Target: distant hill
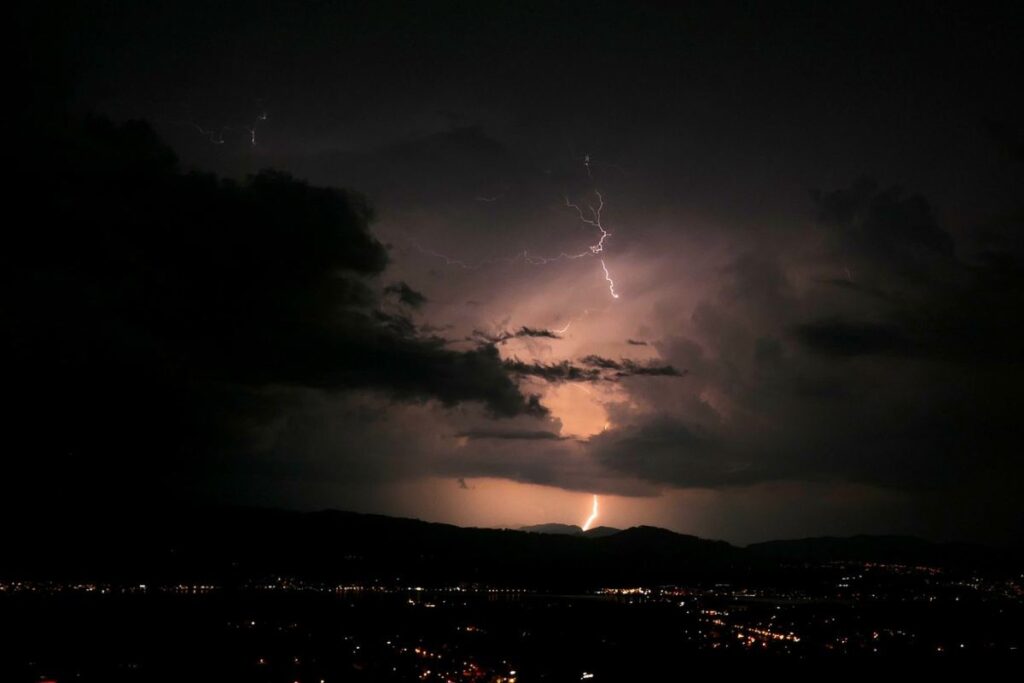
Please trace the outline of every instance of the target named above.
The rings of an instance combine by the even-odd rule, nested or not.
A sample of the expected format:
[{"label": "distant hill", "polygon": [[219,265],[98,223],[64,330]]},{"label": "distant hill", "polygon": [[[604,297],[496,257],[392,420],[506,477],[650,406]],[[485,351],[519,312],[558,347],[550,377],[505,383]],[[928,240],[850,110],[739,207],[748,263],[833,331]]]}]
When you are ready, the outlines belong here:
[{"label": "distant hill", "polygon": [[590,538],[600,538],[619,533],[622,530],[616,528],[604,526],[598,526],[583,532],[583,535]]},{"label": "distant hill", "polygon": [[555,523],[542,524],[520,527],[521,531],[532,533],[564,535],[578,536],[583,534],[583,530],[580,526]]},{"label": "distant hill", "polygon": [[581,536],[591,538],[599,538],[618,533],[622,530],[616,528],[601,526],[585,531],[580,526],[554,523],[544,524],[521,527],[519,530],[531,533],[551,534],[558,535]]},{"label": "distant hill", "polygon": [[968,566],[988,566],[1020,560],[1019,553],[1008,550],[973,544],[957,543],[938,543],[911,536],[889,535],[857,535],[849,537],[819,537],[789,540],[781,540],[752,544],[746,547],[749,551],[766,559],[795,562],[818,563],[841,561],[856,561],[953,567]]}]

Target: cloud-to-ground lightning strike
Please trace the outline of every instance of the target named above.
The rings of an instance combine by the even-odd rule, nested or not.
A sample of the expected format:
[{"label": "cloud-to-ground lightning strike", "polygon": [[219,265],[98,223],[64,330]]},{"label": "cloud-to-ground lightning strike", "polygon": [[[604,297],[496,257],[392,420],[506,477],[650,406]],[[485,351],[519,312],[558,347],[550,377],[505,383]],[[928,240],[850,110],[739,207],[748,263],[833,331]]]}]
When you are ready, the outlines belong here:
[{"label": "cloud-to-ground lightning strike", "polygon": [[582,531],[588,531],[598,516],[599,510],[598,497],[595,493],[593,496],[593,504],[592,511],[590,515],[582,527]]}]

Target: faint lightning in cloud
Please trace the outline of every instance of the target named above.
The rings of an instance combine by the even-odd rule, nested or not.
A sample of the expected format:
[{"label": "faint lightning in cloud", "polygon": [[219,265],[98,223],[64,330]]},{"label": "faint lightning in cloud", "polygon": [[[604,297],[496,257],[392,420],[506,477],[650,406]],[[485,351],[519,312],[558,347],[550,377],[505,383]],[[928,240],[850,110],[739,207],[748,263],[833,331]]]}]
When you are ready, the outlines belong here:
[{"label": "faint lightning in cloud", "polygon": [[486,258],[475,262],[469,262],[452,257],[432,249],[425,248],[416,241],[412,241],[411,244],[413,248],[421,253],[437,258],[445,262],[445,265],[458,267],[467,270],[479,270],[489,266],[500,265],[512,265],[519,262],[534,266],[547,265],[566,260],[574,260],[593,255],[590,251],[574,254],[570,254],[563,252],[555,256],[537,256],[525,250],[512,256]]},{"label": "faint lightning in cloud", "polygon": [[593,502],[592,511],[590,515],[582,527],[582,531],[588,531],[598,516],[599,510],[598,497],[595,493],[593,496]]},{"label": "faint lightning in cloud", "polygon": [[266,112],[261,112],[251,126],[245,127],[245,130],[249,133],[251,146],[256,146],[256,130],[259,122],[267,120],[268,116]]},{"label": "faint lightning in cloud", "polygon": [[[416,250],[444,261],[446,265],[459,267],[466,270],[479,270],[487,266],[502,264],[510,265],[520,261],[529,265],[546,265],[562,261],[579,259],[604,253],[606,240],[612,236],[611,232],[604,227],[601,216],[605,205],[602,193],[596,189],[592,191],[596,199],[596,204],[588,202],[584,204],[587,211],[579,204],[571,200],[567,194],[563,196],[565,206],[574,210],[579,220],[584,224],[598,230],[598,239],[585,250],[578,253],[570,253],[562,252],[555,256],[538,256],[530,253],[526,250],[512,256],[487,258],[476,262],[469,262],[455,258],[434,250],[425,248],[412,240],[412,245]],[[605,260],[601,257],[601,264],[612,298],[617,299],[621,296],[615,290],[615,284]],[[584,166],[591,177],[590,155],[584,156]],[[492,201],[500,196],[492,197],[478,197],[478,201]],[[253,128],[253,144],[255,144],[255,134]]]},{"label": "faint lightning in cloud", "polygon": [[221,128],[220,130],[206,129],[200,125],[194,122],[189,122],[189,124],[199,131],[203,135],[213,144],[219,145],[223,145],[225,142],[224,136],[225,128]]},{"label": "faint lightning in cloud", "polygon": [[560,335],[565,334],[571,327],[575,323],[587,317],[592,313],[601,314],[608,310],[608,305],[607,305],[597,309],[586,308],[579,314],[571,319],[561,328],[552,328],[552,331]]},{"label": "faint lightning in cloud", "polygon": [[257,127],[259,123],[268,120],[268,115],[265,111],[261,111],[251,125],[241,125],[235,126],[227,125],[216,128],[207,128],[192,120],[166,121],[171,125],[192,127],[211,143],[217,145],[224,145],[228,140],[227,133],[235,132],[231,137],[235,138],[237,133],[244,131],[250,144],[254,147],[257,143]]}]

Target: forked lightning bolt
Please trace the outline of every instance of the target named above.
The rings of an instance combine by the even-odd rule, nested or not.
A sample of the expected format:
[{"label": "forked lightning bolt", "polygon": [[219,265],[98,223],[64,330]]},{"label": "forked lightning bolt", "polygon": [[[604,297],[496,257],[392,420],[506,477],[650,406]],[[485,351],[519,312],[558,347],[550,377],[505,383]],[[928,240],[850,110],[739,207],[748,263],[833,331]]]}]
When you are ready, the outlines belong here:
[{"label": "forked lightning bolt", "polygon": [[[588,203],[587,207],[591,213],[589,219],[577,204],[571,203],[567,196],[565,199],[566,205],[576,210],[580,220],[586,224],[598,229],[600,233],[600,240],[589,248],[592,254],[596,255],[604,252],[604,242],[612,234],[602,226],[601,213],[604,206],[603,197],[599,191],[595,190],[594,193],[599,201],[596,208]],[[611,296],[616,299],[620,298],[615,289],[615,283],[603,258],[600,259],[605,278],[608,283]]]},{"label": "forked lightning bolt", "polygon": [[[567,207],[573,208],[577,213],[580,220],[586,224],[598,229],[600,233],[600,238],[597,243],[589,247],[591,254],[597,254],[602,252],[604,248],[604,241],[612,234],[603,227],[601,220],[601,213],[604,207],[603,197],[600,192],[595,190],[594,193],[598,200],[598,205],[596,208],[589,204],[587,206],[591,214],[591,218],[587,218],[580,207],[576,204],[571,202],[567,195],[564,199]],[[586,254],[585,251],[581,256]]]}]

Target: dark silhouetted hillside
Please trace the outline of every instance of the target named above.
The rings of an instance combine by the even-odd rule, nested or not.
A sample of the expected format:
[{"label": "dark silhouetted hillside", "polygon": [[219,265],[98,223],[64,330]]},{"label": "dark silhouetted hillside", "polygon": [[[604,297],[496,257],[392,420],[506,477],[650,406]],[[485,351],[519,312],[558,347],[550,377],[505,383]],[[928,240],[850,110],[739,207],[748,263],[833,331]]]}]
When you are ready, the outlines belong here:
[{"label": "dark silhouetted hillside", "polygon": [[521,527],[520,530],[525,532],[536,533],[562,535],[578,536],[583,534],[582,528],[576,525],[571,525],[555,523],[548,523]]},{"label": "dark silhouetted hillside", "polygon": [[151,582],[210,581],[227,586],[267,577],[282,576],[325,581],[405,581],[437,585],[473,582],[514,586],[579,590],[614,584],[665,584],[695,581],[720,582],[758,580],[792,573],[792,563],[818,564],[842,559],[929,564],[1007,561],[993,549],[937,544],[905,537],[826,538],[763,543],[744,548],[645,525],[620,531],[603,528],[572,534],[458,527],[409,519],[335,511],[304,513],[259,508],[189,509],[176,514],[115,510],[103,515],[51,516],[11,525],[0,558],[0,577],[41,579],[50,578]]},{"label": "dark silhouetted hillside", "polygon": [[915,537],[894,535],[858,535],[849,537],[821,537],[763,542],[747,546],[748,550],[761,557],[775,561],[799,562],[818,564],[827,562],[852,561],[951,567],[980,567],[1004,565],[1020,560],[1020,555],[1012,550],[962,543],[938,543]]}]

